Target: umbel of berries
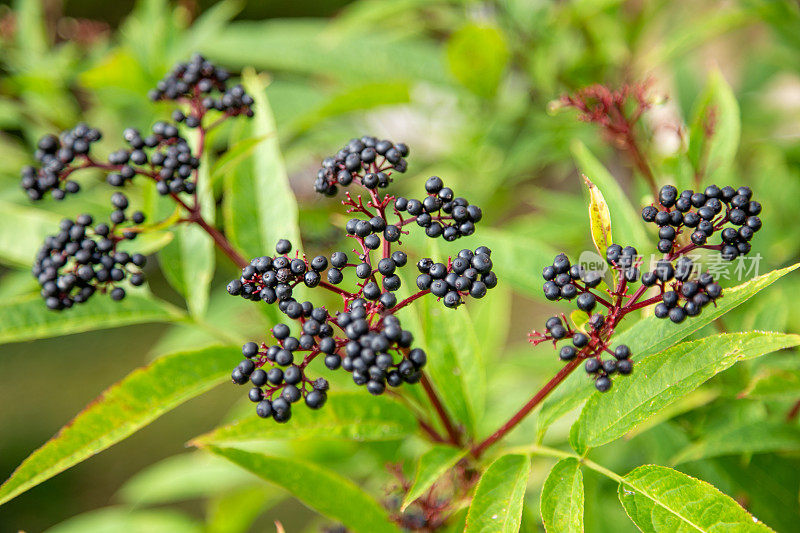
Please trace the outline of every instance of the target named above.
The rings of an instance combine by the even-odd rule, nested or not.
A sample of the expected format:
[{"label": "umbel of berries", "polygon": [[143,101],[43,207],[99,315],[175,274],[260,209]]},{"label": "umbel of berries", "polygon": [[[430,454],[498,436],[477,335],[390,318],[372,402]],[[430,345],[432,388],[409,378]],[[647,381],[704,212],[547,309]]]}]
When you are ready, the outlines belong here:
[{"label": "umbel of berries", "polygon": [[[632,372],[631,351],[627,345],[613,345],[612,337],[617,325],[627,314],[646,307],[653,307],[653,316],[678,324],[699,314],[723,295],[722,287],[709,272],[705,271],[687,254],[699,248],[718,251],[723,259],[731,260],[750,251],[750,241],[761,226],[760,218],[761,204],[752,199],[752,191],[747,187],[735,188],[712,185],[699,192],[688,190],[680,192],[668,184],[659,191],[658,205],[645,206],[641,215],[645,221],[654,223],[659,227],[657,247],[664,256],[647,264],[634,247],[615,244],[608,246],[605,253],[611,274],[607,290],[600,290],[603,274],[571,263],[566,254],[558,254],[552,264],[543,268],[543,293],[551,301],[572,301],[587,317],[578,324],[570,324],[565,315],[552,317],[546,322],[544,332],[533,331],[529,336],[533,345],[551,340],[561,359],[572,366],[584,361],[585,371],[595,379],[595,385],[600,392],[610,390],[613,374],[628,374]],[[709,245],[708,240],[719,232],[722,243]]]},{"label": "umbel of berries", "polygon": [[[227,287],[229,294],[276,307],[296,325],[280,324],[271,330],[276,343],[247,343],[243,348],[244,360],[232,371],[232,380],[240,385],[250,382],[249,399],[256,404],[256,415],[283,423],[290,419],[292,405],[301,401],[314,410],[324,405],[329,384],[324,378],[308,376],[310,363],[319,357],[329,371],[348,371],[355,384],[378,396],[388,389],[421,382],[428,354],[415,344],[412,333],[404,328],[395,313],[423,296],[438,298],[446,308],[456,308],[470,298],[482,298],[498,283],[488,246],[462,250],[442,263],[426,257],[417,261],[416,291],[401,301],[396,294],[402,285],[401,271],[411,263],[406,252],[400,249],[406,226],[416,222],[431,239],[444,235],[449,240],[473,233],[482,211],[454,194],[437,176],[426,180],[427,197],[423,201],[398,198],[380,191],[390,185],[392,171],[406,171],[407,146],[366,136],[349,142],[340,152],[324,161],[314,186],[318,192],[333,196],[340,186],[361,189],[365,196],[346,193],[342,203],[351,216],[343,231],[353,248],[310,257],[295,250],[290,240],[282,239],[276,244],[275,255],[255,257]],[[308,289],[333,291],[342,298],[342,306],[338,311],[297,299],[297,286],[303,284]],[[405,219],[404,212],[414,216]]]},{"label": "umbel of berries", "polygon": [[[197,196],[197,182],[200,160],[181,131],[184,127],[201,129],[204,135],[230,117],[241,115],[251,117],[253,100],[240,85],[228,86],[229,74],[197,54],[190,61],[178,64],[149,95],[154,100],[171,102],[180,107],[173,112],[174,123],[158,120],[147,134],[130,127],[123,131],[124,147],[111,152],[105,162],[91,154],[102,135],[97,129],[81,124],[58,135],[44,135],[38,142],[34,156],[39,165],[22,168],[21,185],[31,200],[39,201],[49,194],[58,201],[81,189],[76,179],[79,170],[92,169],[105,173],[107,183],[115,187],[128,187],[138,180],[150,180],[160,194],[171,199],[187,214],[179,223],[194,223],[201,217]],[[84,302],[97,293],[108,293],[114,301],[124,298],[126,285],[140,285],[145,281],[141,269],[145,261],[141,254],[131,254],[119,248],[123,241],[133,239],[150,228],[142,225],[146,217],[139,211],[128,214],[128,197],[119,191],[112,196],[113,211],[108,222],[95,225],[92,217],[86,214],[61,222],[60,231],[46,239],[35,259],[33,274],[41,285],[41,295],[50,309],[63,310]],[[162,222],[155,221],[154,226],[167,226]]]}]

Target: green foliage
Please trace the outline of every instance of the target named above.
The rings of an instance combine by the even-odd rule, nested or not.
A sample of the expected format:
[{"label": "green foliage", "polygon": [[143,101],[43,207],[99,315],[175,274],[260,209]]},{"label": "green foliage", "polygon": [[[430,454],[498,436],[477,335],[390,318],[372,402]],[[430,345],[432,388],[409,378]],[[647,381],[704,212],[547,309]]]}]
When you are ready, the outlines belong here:
[{"label": "green foliage", "polygon": [[515,454],[508,454],[497,459],[489,466],[481,477],[468,512],[465,532],[497,532],[510,533],[519,531],[522,515],[524,498],[531,469],[531,460],[527,455]]},{"label": "green foliage", "polygon": [[574,458],[565,458],[554,465],[543,485],[540,503],[542,520],[548,532],[583,532],[584,491],[583,478],[579,461]]},{"label": "green foliage", "polygon": [[402,503],[403,510],[427,491],[466,454],[464,452],[449,446],[435,446],[421,455],[417,464],[413,483]]}]

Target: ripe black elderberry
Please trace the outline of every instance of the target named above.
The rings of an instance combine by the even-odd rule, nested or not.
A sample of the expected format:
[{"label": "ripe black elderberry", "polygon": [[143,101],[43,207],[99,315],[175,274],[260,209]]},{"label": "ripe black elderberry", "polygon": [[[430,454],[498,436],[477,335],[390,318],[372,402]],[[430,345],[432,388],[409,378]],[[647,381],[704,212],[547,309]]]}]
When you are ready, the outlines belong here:
[{"label": "ripe black elderberry", "polygon": [[40,200],[49,191],[53,198],[59,200],[63,199],[67,193],[76,193],[81,189],[78,183],[69,179],[70,175],[77,170],[91,166],[90,151],[91,145],[101,139],[101,132],[82,123],[72,129],[63,132],[58,137],[51,134],[45,135],[38,141],[35,156],[36,160],[40,163],[39,167],[27,166],[22,169],[21,178],[21,185],[31,200]]},{"label": "ripe black elderberry", "polygon": [[224,69],[216,66],[197,53],[187,62],[178,63],[157,85],[148,95],[152,101],[164,100],[191,103],[188,117],[181,111],[176,111],[173,115],[173,119],[178,122],[185,122],[188,127],[194,128],[200,125],[202,117],[207,111],[214,110],[222,112],[229,116],[243,115],[253,117],[252,105],[254,99],[245,92],[244,88],[238,84],[229,88],[227,84],[230,74]]},{"label": "ripe black elderberry", "polygon": [[[676,241],[682,234],[688,236],[688,240],[696,247],[710,247],[720,250],[722,258],[730,261],[749,252],[751,248],[750,241],[755,233],[761,228],[762,223],[759,217],[762,207],[760,203],[752,199],[752,190],[748,187],[741,187],[737,190],[729,186],[721,188],[715,185],[709,185],[702,193],[684,189],[680,194],[671,184],[662,188],[659,194],[660,210],[654,206],[646,206],[642,211],[643,221],[655,223],[659,228],[658,251],[667,254],[675,252]],[[709,240],[718,231],[721,236],[721,244],[713,246],[707,244]]]},{"label": "ripe black elderberry", "polygon": [[78,216],[75,220],[65,219],[60,224],[61,231],[57,234],[46,238],[37,255],[32,271],[41,287],[41,295],[51,310],[62,310],[87,301],[97,291],[109,294],[114,301],[125,298],[125,289],[119,285],[127,279],[131,285],[138,286],[144,284],[144,276],[141,270],[147,259],[141,254],[132,254],[116,249],[121,241],[135,239],[138,233],[133,226],[144,221],[144,215],[138,211],[129,216],[125,213],[129,203],[127,197],[120,193],[112,195],[112,203],[116,209],[112,213],[111,224],[101,223],[93,226],[93,218],[86,214]]},{"label": "ripe black elderberry", "polygon": [[452,241],[460,237],[472,235],[475,230],[475,226],[482,218],[482,211],[478,206],[470,205],[466,199],[454,196],[453,190],[445,186],[440,177],[432,176],[426,181],[425,186],[428,196],[422,201],[400,197],[395,199],[395,209],[399,212],[407,211],[419,226],[425,228],[426,235],[433,238],[441,236],[447,241]]},{"label": "ripe black elderberry", "polygon": [[404,158],[408,156],[409,150],[405,144],[382,140],[369,136],[365,136],[359,139],[353,139],[333,156],[327,158],[322,162],[322,166],[318,171],[315,183],[315,191],[328,196],[334,196],[337,192],[337,185],[347,186],[354,182],[368,189],[386,188],[390,184],[392,171],[403,173],[407,168],[407,163]]},{"label": "ripe black elderberry", "polygon": [[467,249],[461,250],[456,258],[449,261],[447,265],[443,263],[435,263],[429,258],[423,259],[416,265],[420,273],[417,278],[417,287],[421,290],[428,290],[435,296],[441,299],[446,307],[457,308],[463,301],[463,297],[468,296],[479,299],[486,295],[487,291],[497,286],[497,275],[492,271],[491,250],[483,246],[477,248],[474,252]]}]

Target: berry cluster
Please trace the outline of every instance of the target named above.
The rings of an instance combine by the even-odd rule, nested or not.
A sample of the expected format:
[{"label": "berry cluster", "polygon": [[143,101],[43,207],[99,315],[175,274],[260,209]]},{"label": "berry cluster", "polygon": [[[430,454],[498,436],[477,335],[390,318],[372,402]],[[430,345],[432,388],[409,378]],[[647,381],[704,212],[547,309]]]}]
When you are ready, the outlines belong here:
[{"label": "berry cluster", "polygon": [[245,92],[244,88],[238,84],[228,88],[227,83],[230,76],[227,70],[216,66],[197,53],[187,62],[178,63],[156,86],[149,94],[150,99],[154,101],[165,100],[190,102],[191,109],[188,115],[177,109],[173,114],[173,119],[177,122],[183,122],[192,129],[200,126],[204,114],[210,110],[220,111],[229,116],[243,115],[253,117],[252,105],[254,99]]},{"label": "berry cluster", "polygon": [[[306,377],[306,366],[320,353],[328,354],[334,353],[338,346],[333,336],[333,330],[327,310],[322,307],[312,308],[302,323],[302,333],[299,338],[290,335],[290,327],[285,324],[277,324],[272,330],[273,337],[278,341],[277,345],[267,346],[249,342],[244,345],[242,351],[245,358],[233,371],[231,377],[235,383],[242,385],[250,381],[253,386],[248,393],[248,398],[256,404],[256,413],[263,418],[271,417],[277,422],[287,422],[291,416],[291,405],[303,398],[308,408],[317,409],[323,406],[327,398],[328,382],[324,378],[310,379]],[[305,353],[304,359],[298,362],[295,355]]]},{"label": "berry cluster", "polygon": [[41,287],[41,294],[48,308],[55,310],[67,309],[76,304],[85,302],[97,291],[109,293],[112,299],[121,301],[125,296],[125,290],[119,284],[127,278],[131,285],[138,286],[145,282],[141,269],[146,263],[145,256],[117,250],[117,245],[123,240],[133,240],[138,234],[131,222],[135,225],[141,224],[145,217],[140,211],[134,212],[129,218],[126,213],[129,199],[120,193],[116,193],[111,197],[115,209],[111,215],[111,224],[102,223],[92,226],[93,218],[87,214],[80,215],[75,220],[65,219],[60,224],[61,231],[55,235],[48,237],[37,255],[32,271]]},{"label": "berry cluster", "polygon": [[143,138],[138,130],[131,128],[125,130],[123,136],[130,148],[113,152],[108,158],[111,165],[120,166],[119,171],[108,174],[107,181],[112,186],[122,186],[137,174],[148,174],[156,181],[156,188],[160,195],[176,194],[181,192],[192,193],[196,190],[196,183],[190,179],[199,167],[200,160],[193,155],[187,140],[180,135],[178,127],[160,120],[153,125],[152,134]]},{"label": "berry cluster", "polygon": [[[57,200],[80,190],[80,185],[69,177],[81,168],[105,171],[107,184],[117,187],[125,186],[138,175],[152,181],[160,195],[169,196],[181,207],[184,217],[174,219],[181,223],[197,223],[210,233],[210,224],[203,217],[197,197],[197,177],[205,135],[199,135],[201,142],[195,154],[177,124],[160,121],[154,124],[150,134],[144,135],[134,128],[125,129],[123,137],[128,147],[110,153],[106,162],[93,158],[89,151],[102,134],[82,123],[58,136],[45,134],[38,142],[35,155],[40,167],[26,166],[22,171],[21,185],[31,200],[41,200],[48,191]],[[42,285],[42,294],[49,308],[60,310],[85,301],[96,291],[107,292],[116,300],[123,298],[126,291],[117,285],[130,273],[130,283],[137,285],[144,281],[137,268],[144,264],[144,257],[115,251],[117,243],[124,238],[133,238],[148,227],[124,227],[126,221],[138,226],[144,221],[144,215],[138,211],[129,217],[124,213],[129,200],[119,192],[112,199],[116,210],[111,215],[111,225],[101,224],[93,228],[91,217],[84,215],[62,224],[62,232],[47,239],[37,257],[34,273]],[[237,115],[252,116],[252,98],[238,85],[227,88],[228,73],[196,55],[189,62],[178,64],[150,95],[156,100],[174,100],[189,105],[188,115],[178,109],[173,115],[175,121],[207,132],[229,117]],[[208,109],[223,111],[222,116],[209,125],[203,122]],[[153,225],[164,227],[171,224],[171,218]]]},{"label": "berry cluster", "polygon": [[447,241],[452,241],[462,236],[468,236],[473,234],[475,230],[475,224],[481,220],[482,212],[480,208],[474,205],[470,205],[466,199],[460,197],[456,198],[452,189],[444,186],[443,181],[437,176],[432,176],[425,182],[425,188],[428,195],[424,200],[408,199],[400,197],[395,200],[395,210],[408,212],[420,227],[425,228],[426,235],[433,238],[441,236]]},{"label": "berry cluster", "polygon": [[40,163],[40,167],[26,166],[21,171],[21,185],[31,200],[40,200],[49,191],[54,199],[59,200],[63,199],[67,193],[76,193],[81,189],[78,183],[68,179],[72,172],[90,165],[89,152],[92,144],[99,140],[102,135],[98,130],[81,123],[72,129],[62,132],[60,136],[49,134],[45,135],[39,139],[35,153],[36,160]]},{"label": "berry cluster", "polygon": [[416,282],[419,290],[428,291],[440,298],[445,306],[451,308],[456,308],[463,302],[462,297],[468,295],[474,298],[479,299],[486,295],[487,291],[497,285],[497,275],[492,271],[491,250],[482,245],[473,252],[467,249],[461,250],[455,259],[449,260],[447,264],[436,262],[429,258],[423,258],[418,262],[417,267],[420,273],[417,278]]},{"label": "berry cluster", "polygon": [[387,140],[382,140],[369,136],[365,136],[359,139],[353,139],[333,156],[325,159],[317,173],[317,177],[314,185],[317,192],[329,196],[335,196],[338,190],[337,185],[348,186],[353,183],[371,190],[388,187],[391,181],[391,171],[405,172],[407,168],[407,162],[404,158],[408,156],[409,150],[407,146],[401,143],[395,144]]},{"label": "berry cluster", "polygon": [[[320,382],[305,379],[306,366],[318,356],[322,356],[326,367],[333,371],[341,369],[351,373],[353,381],[375,395],[383,394],[387,388],[422,382],[427,356],[422,349],[413,347],[413,335],[402,327],[395,313],[417,299],[432,293],[448,307],[457,307],[468,297],[481,298],[497,284],[489,248],[482,246],[473,251],[466,249],[444,263],[436,263],[428,257],[419,261],[418,291],[399,302],[395,293],[401,288],[400,270],[408,265],[408,255],[403,250],[391,250],[405,233],[404,226],[417,220],[431,238],[444,234],[448,240],[474,233],[474,225],[482,216],[480,209],[459,198],[435,176],[426,182],[427,198],[423,202],[379,194],[379,190],[390,185],[390,170],[405,171],[408,147],[368,136],[353,140],[335,156],[324,161],[315,186],[317,191],[330,195],[335,194],[339,185],[364,187],[369,199],[347,193],[343,203],[348,213],[356,215],[345,223],[345,235],[356,243],[352,251],[335,251],[330,256],[318,255],[310,259],[298,251],[292,254],[292,244],[284,238],[277,243],[275,256],[256,257],[227,288],[231,295],[278,306],[288,317],[299,322],[300,338],[290,337],[287,325],[272,331],[280,345],[270,347],[249,343],[243,348],[246,359],[232,373],[233,382],[244,384],[248,378],[256,386],[249,394],[260,416],[271,416],[280,422],[288,420],[289,405],[304,396],[309,407],[320,407],[324,399],[324,390],[307,384]],[[338,294],[343,300],[342,311],[333,314],[308,302],[299,303],[293,296],[293,288],[302,283],[309,288],[324,289]],[[349,272],[354,274],[355,288],[348,290],[341,288]],[[388,223],[386,215],[392,212],[400,219],[397,223]],[[295,361],[294,352],[306,351],[302,362]],[[407,211],[416,218],[403,220],[402,211]],[[261,369],[266,364],[284,368]]]},{"label": "berry cluster", "polygon": [[[691,230],[690,240],[694,247],[705,247],[719,249],[723,259],[731,261],[740,256],[749,253],[751,246],[749,241],[761,227],[762,223],[759,217],[762,207],[759,202],[752,200],[752,190],[745,186],[735,189],[730,186],[720,187],[710,184],[702,193],[684,189],[680,194],[674,186],[666,185],[660,190],[658,199],[662,210],[653,205],[645,207],[642,211],[642,218],[647,222],[655,223],[659,228],[659,241],[657,247],[660,252],[670,254],[675,248],[675,243],[684,228]],[[716,247],[705,246],[709,240],[717,231],[721,231],[721,244]],[[725,227],[729,222],[732,226]]]}]

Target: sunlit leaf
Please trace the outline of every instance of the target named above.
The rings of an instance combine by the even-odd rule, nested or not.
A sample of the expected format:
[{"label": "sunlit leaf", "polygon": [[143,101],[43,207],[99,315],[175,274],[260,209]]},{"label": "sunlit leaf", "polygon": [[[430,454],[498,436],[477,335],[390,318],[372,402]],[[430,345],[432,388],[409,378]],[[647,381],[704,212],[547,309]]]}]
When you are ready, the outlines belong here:
[{"label": "sunlit leaf", "polygon": [[583,532],[584,496],[583,477],[578,460],[572,457],[563,459],[554,465],[543,485],[540,503],[541,516],[548,533],[572,532]]},{"label": "sunlit leaf", "polygon": [[509,454],[496,459],[482,475],[474,494],[467,517],[465,533],[489,532],[516,533],[520,528],[524,496],[531,468],[531,458],[525,455]]}]

